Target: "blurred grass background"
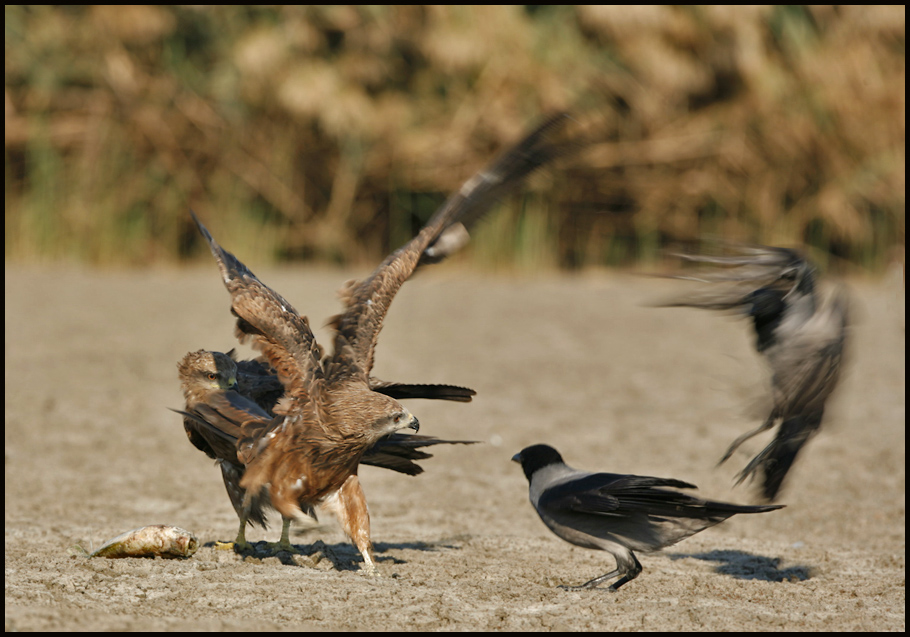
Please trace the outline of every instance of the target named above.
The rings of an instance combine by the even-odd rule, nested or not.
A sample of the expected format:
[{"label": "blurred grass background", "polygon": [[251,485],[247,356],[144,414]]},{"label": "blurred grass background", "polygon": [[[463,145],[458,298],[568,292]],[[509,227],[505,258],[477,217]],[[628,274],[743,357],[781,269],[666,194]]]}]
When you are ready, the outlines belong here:
[{"label": "blurred grass background", "polygon": [[706,237],[780,245],[808,245],[814,258],[878,271],[905,242],[905,7],[703,7],[401,7],[5,6],[5,245],[7,262],[74,261],[105,265],[177,262],[205,252],[186,211],[192,206],[229,249],[257,261],[305,260],[356,265],[373,264],[413,235],[450,191],[547,113],[565,108],[594,118],[593,145],[573,162],[536,178],[527,191],[506,201],[483,224],[465,258],[484,267],[540,268],[636,265],[658,259],[665,247]]}]

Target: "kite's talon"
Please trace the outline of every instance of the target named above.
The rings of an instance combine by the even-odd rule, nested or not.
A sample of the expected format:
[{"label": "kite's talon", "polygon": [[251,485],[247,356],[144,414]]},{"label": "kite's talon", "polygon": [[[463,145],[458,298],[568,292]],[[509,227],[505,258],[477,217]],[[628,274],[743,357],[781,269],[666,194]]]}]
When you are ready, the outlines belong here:
[{"label": "kite's talon", "polygon": [[303,555],[304,553],[289,542],[278,541],[280,542],[272,542],[266,543],[266,546],[273,555],[283,552],[294,554]]},{"label": "kite's talon", "polygon": [[227,542],[215,541],[214,548],[217,550],[233,551],[239,553],[250,552],[254,551],[254,546],[244,541],[242,542],[235,541]]}]

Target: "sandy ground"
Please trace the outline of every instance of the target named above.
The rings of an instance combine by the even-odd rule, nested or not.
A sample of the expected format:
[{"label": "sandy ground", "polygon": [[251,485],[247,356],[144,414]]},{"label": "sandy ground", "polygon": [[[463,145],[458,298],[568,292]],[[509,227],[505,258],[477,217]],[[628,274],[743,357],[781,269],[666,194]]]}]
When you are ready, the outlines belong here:
[{"label": "sandy ground", "polygon": [[[213,541],[233,539],[237,524],[216,467],[186,441],[179,417],[165,408],[182,406],[175,365],[185,352],[201,348],[226,350],[234,346],[227,296],[213,265],[199,269],[119,273],[11,267],[6,270],[5,447],[5,626],[7,630],[361,629],[374,630],[905,630],[905,352],[901,287],[854,283],[858,316],[851,365],[822,433],[811,443],[793,472],[778,512],[733,518],[660,553],[641,556],[644,573],[618,593],[560,591],[560,583],[580,583],[614,568],[611,555],[570,546],[547,532],[527,501],[527,482],[511,456],[529,443],[550,442],[576,467],[676,478],[696,483],[704,497],[750,503],[749,487],[731,488],[734,475],[768,438],[751,441],[720,469],[714,465],[733,438],[758,423],[754,405],[768,383],[744,323],[697,310],[648,308],[643,305],[681,283],[610,275],[489,277],[440,266],[406,284],[391,310],[377,350],[377,376],[400,381],[461,383],[479,391],[472,404],[414,401],[410,406],[427,434],[484,441],[475,446],[441,448],[418,478],[367,467],[360,472],[370,506],[381,577],[358,574],[360,557],[330,518],[324,529],[291,535],[305,556],[246,557],[213,549]],[[203,546],[190,560],[89,560],[69,555],[74,544],[95,548],[125,530],[158,522],[194,530]],[[334,291],[354,273],[285,268],[259,274],[319,325],[338,308]],[[270,531],[250,530],[251,540],[278,539],[278,516]]]}]

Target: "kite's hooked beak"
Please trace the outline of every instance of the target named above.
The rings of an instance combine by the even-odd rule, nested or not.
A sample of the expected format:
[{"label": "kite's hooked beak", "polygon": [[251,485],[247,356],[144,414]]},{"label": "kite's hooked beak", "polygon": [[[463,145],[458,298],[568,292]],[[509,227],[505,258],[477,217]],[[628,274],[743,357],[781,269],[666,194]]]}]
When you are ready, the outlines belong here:
[{"label": "kite's hooked beak", "polygon": [[406,427],[412,429],[416,432],[415,433],[419,431],[419,422],[417,418],[412,415],[411,414],[411,419]]}]

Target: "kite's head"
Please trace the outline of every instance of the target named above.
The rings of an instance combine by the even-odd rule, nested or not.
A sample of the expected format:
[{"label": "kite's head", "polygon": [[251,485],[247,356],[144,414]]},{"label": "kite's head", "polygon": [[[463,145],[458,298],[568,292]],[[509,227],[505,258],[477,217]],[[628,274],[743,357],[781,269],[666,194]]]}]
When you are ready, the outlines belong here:
[{"label": "kite's head", "polygon": [[398,400],[374,391],[348,387],[347,391],[338,392],[332,398],[329,409],[332,413],[329,417],[340,426],[336,428],[344,437],[361,439],[370,446],[380,439],[401,429],[410,428],[416,432],[419,428],[419,421]]},{"label": "kite's head", "polygon": [[396,400],[385,395],[373,393],[380,399],[374,401],[379,409],[375,410],[370,424],[373,431],[380,436],[384,436],[406,428],[413,429],[416,433],[419,429],[419,420],[411,414],[409,410]]},{"label": "kite's head", "polygon": [[187,354],[178,365],[178,371],[185,395],[188,391],[211,390],[226,390],[235,389],[237,384],[237,367],[235,361],[229,356],[222,353],[199,350]]}]

